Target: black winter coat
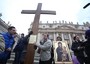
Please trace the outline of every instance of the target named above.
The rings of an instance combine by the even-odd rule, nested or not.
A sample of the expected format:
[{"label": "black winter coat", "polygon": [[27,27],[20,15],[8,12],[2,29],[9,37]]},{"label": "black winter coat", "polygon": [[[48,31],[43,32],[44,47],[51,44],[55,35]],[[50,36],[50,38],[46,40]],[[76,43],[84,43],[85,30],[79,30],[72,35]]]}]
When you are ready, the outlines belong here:
[{"label": "black winter coat", "polygon": [[[75,56],[84,57],[84,52],[83,54],[84,48],[85,47],[81,46],[83,43],[80,41],[75,41],[72,43],[72,47],[71,48],[74,53]],[[78,49],[78,47],[83,47],[83,48]]]},{"label": "black winter coat", "polygon": [[85,43],[84,47],[85,45],[85,51],[88,57],[90,58],[90,40],[85,41],[87,42],[83,42]]}]

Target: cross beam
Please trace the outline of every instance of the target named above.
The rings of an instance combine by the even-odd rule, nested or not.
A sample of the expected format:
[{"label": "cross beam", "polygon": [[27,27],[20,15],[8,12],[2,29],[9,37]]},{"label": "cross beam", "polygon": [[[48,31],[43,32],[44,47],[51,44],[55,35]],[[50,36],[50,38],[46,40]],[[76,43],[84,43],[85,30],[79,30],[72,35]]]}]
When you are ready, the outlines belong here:
[{"label": "cross beam", "polygon": [[[39,27],[38,29],[39,26],[40,14],[49,14],[56,15],[56,11],[52,11],[42,10],[41,11],[42,3],[38,3],[37,10],[21,10],[23,11],[20,13],[24,14],[35,14],[35,15],[32,27],[33,34],[36,35],[38,34],[38,31]],[[33,64],[34,56],[35,51],[34,46],[33,44],[28,44],[27,51],[24,64]]]},{"label": "cross beam", "polygon": [[[47,10],[43,10],[39,13],[42,14],[47,14],[56,15],[56,11],[51,11]],[[27,14],[35,14],[36,12],[36,10],[22,10],[22,12],[20,13]]]}]

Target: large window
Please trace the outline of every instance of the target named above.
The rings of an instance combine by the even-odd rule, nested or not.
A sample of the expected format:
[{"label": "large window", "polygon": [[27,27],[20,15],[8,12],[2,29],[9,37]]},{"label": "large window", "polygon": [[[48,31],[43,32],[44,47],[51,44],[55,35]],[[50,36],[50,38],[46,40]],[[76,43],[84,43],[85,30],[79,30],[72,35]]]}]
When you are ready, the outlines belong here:
[{"label": "large window", "polygon": [[69,37],[68,33],[64,33],[64,35],[63,35],[65,40],[68,40],[69,38]]}]

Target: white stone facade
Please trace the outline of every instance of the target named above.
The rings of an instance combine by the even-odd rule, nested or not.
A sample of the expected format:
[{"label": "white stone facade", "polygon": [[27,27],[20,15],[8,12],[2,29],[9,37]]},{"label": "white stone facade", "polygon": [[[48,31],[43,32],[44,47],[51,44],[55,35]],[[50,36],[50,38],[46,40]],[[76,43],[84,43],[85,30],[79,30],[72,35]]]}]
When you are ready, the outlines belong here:
[{"label": "white stone facade", "polygon": [[[68,22],[64,22],[60,23],[62,22],[56,23],[52,22],[54,23],[41,23],[40,21],[39,26],[39,35],[43,34],[44,33],[48,33],[49,34],[49,38],[55,41],[58,36],[60,36],[62,40],[62,41],[66,40],[70,46],[71,46],[73,38],[73,36],[78,35],[80,38],[80,40],[85,40],[84,35],[86,30],[89,29],[90,23],[88,22],[82,24],[84,25],[79,25],[78,23],[76,24],[71,23],[73,22],[66,23]],[[29,30],[30,31],[32,27],[32,25],[31,23]],[[39,38],[40,40],[40,37]]]},{"label": "white stone facade", "polygon": [[7,32],[8,26],[0,17],[0,33],[3,32]]}]

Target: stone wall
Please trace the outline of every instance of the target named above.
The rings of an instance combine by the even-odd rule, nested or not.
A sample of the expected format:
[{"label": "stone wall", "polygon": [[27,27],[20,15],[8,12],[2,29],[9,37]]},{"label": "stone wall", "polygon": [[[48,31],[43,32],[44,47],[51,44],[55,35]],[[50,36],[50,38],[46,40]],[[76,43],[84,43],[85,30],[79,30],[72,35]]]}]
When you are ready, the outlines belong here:
[{"label": "stone wall", "polygon": [[8,26],[0,17],[0,33],[3,32],[7,32]]}]

